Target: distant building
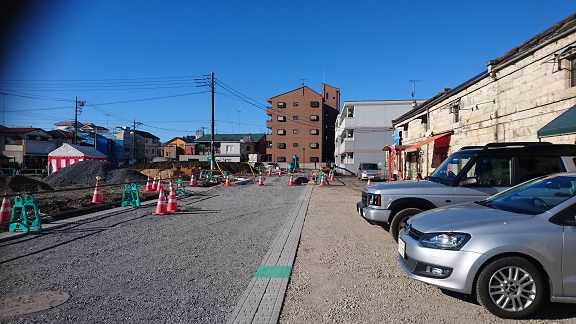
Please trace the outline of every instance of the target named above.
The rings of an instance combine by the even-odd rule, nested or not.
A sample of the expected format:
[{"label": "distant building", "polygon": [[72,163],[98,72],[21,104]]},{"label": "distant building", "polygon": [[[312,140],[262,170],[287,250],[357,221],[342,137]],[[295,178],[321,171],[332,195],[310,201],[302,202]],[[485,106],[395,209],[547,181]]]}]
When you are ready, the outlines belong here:
[{"label": "distant building", "polygon": [[[266,138],[265,134],[214,134],[215,159],[218,161],[229,162],[248,162],[251,155],[263,156],[266,150]],[[209,161],[211,154],[210,148],[211,144],[211,135],[204,135],[196,140],[196,155],[182,155],[180,161],[186,161],[190,160],[197,161]]]},{"label": "distant building", "polygon": [[58,145],[49,133],[39,128],[0,128],[0,152],[8,157],[9,161],[17,163],[21,168],[30,169],[43,169],[47,166],[48,160],[48,153],[56,149]]},{"label": "distant building", "polygon": [[123,143],[123,149],[118,151],[117,156],[117,160],[122,164],[147,163],[152,162],[154,158],[160,156],[160,143],[158,137],[150,133],[144,131],[134,130],[127,126],[123,127],[119,127],[119,131],[116,135],[117,140],[121,140]]},{"label": "distant building", "polygon": [[322,84],[322,95],[306,86],[267,99],[270,105],[266,111],[269,117],[266,124],[269,131],[267,137],[267,158],[263,161],[270,161],[277,162],[281,165],[292,160],[293,155],[297,156],[301,166],[314,167],[318,164],[334,160],[334,127],[340,104],[340,90],[327,84]]},{"label": "distant building", "polygon": [[[412,109],[413,101],[407,100],[381,100],[377,101],[350,101],[344,102],[342,109],[336,120],[334,162],[344,174],[355,174],[361,162],[377,162],[383,170],[387,167],[387,154],[382,148],[394,144],[394,135],[395,131],[392,125],[392,121]],[[419,104],[424,101],[415,101]]]}]

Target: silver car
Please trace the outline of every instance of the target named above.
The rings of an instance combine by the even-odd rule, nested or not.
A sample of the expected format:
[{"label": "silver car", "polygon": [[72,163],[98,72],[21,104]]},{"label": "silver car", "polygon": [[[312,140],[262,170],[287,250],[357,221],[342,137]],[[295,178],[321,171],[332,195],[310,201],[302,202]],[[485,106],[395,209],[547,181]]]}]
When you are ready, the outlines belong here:
[{"label": "silver car", "polygon": [[410,277],[447,290],[476,296],[478,302],[496,316],[515,319],[531,317],[545,301],[576,304],[576,173],[559,173],[528,181],[481,201],[434,209],[414,216],[400,232],[398,243],[399,264]]}]

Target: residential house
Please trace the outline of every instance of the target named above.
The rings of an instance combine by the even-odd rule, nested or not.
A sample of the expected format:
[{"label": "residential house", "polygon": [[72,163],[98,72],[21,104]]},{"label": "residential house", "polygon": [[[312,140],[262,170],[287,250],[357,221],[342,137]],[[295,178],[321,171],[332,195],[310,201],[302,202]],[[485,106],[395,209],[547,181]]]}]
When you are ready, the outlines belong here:
[{"label": "residential house", "polygon": [[340,90],[327,84],[322,84],[322,95],[306,86],[272,97],[267,100],[270,105],[266,111],[269,117],[266,123],[268,130],[267,139],[268,143],[267,158],[263,161],[273,161],[285,166],[291,161],[293,156],[297,156],[301,167],[316,167],[316,164],[334,160],[334,126],[339,109],[340,97]]},{"label": "residential house", "polygon": [[[266,138],[265,134],[214,134],[214,144],[215,158],[217,161],[232,162],[248,162],[254,155],[260,157],[265,154],[266,148]],[[197,161],[210,161],[211,151],[210,152],[211,142],[211,134],[195,139],[196,145],[197,155],[182,155],[180,161],[186,161],[190,160]]]},{"label": "residential house", "polygon": [[41,169],[45,168],[48,162],[48,153],[57,148],[57,144],[49,133],[39,128],[0,128],[0,152],[9,158],[9,160],[18,164],[21,168],[28,169]]},{"label": "residential house", "polygon": [[118,131],[116,134],[116,139],[123,142],[123,148],[116,151],[116,159],[121,164],[148,163],[153,161],[154,157],[160,156],[160,143],[158,137],[150,133],[144,131],[134,130],[127,126],[123,127],[118,127]]},{"label": "residential house", "polygon": [[447,155],[465,146],[474,145],[482,145],[493,142],[512,142],[547,141],[555,143],[576,143],[576,39],[576,13],[561,21],[497,58],[490,60],[486,63],[487,69],[454,88],[444,90],[434,97],[393,121],[393,126],[400,131],[401,144],[410,145],[401,153],[405,155],[405,165],[399,165],[399,174],[406,178],[415,178],[419,172],[424,176],[430,174]]}]

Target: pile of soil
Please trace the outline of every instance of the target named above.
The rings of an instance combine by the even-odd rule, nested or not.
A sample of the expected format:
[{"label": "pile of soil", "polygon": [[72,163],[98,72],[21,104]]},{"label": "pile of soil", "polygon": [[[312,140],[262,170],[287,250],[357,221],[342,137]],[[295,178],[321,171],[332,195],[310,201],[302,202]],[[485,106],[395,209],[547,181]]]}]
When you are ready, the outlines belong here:
[{"label": "pile of soil", "polygon": [[0,193],[8,193],[27,192],[25,193],[54,190],[51,186],[43,182],[27,176],[21,175],[0,175]]},{"label": "pile of soil", "polygon": [[43,182],[55,188],[65,187],[86,186],[93,186],[96,182],[96,176],[100,177],[101,184],[141,183],[145,183],[148,177],[134,169],[115,169],[111,164],[101,161],[91,160],[78,162],[61,169],[42,179]]}]

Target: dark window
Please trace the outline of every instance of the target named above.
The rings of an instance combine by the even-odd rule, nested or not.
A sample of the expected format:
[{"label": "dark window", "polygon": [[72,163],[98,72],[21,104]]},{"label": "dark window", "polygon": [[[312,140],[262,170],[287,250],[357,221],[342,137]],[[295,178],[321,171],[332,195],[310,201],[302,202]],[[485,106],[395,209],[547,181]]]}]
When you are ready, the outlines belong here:
[{"label": "dark window", "polygon": [[286,158],[284,157],[278,157],[277,160],[279,162],[286,162]]},{"label": "dark window", "polygon": [[293,143],[293,147],[298,147],[299,145],[299,143]]},{"label": "dark window", "polygon": [[293,120],[298,120],[298,116],[296,115],[297,116],[293,116]]},{"label": "dark window", "polygon": [[286,122],[286,117],[284,116],[278,116],[277,119],[277,121],[282,122]]},{"label": "dark window", "polygon": [[310,143],[310,147],[314,149],[315,149],[319,148],[319,144],[317,143]]},{"label": "dark window", "polygon": [[311,107],[319,107],[319,101],[311,101],[310,104]]},{"label": "dark window", "polygon": [[576,58],[573,58],[570,63],[571,67],[570,71],[570,75],[571,87],[572,87],[576,86]]},{"label": "dark window", "polygon": [[299,102],[293,102],[293,106],[299,106]]},{"label": "dark window", "polygon": [[[507,157],[485,156],[479,158],[469,171],[466,177],[476,177],[478,181],[478,186],[503,187],[507,187],[512,185],[513,181],[512,176],[513,176],[512,169],[512,157]],[[450,171],[457,173],[455,169]]]},{"label": "dark window", "polygon": [[313,135],[317,135],[319,134],[319,130],[317,129],[310,129],[310,134]]},{"label": "dark window", "polygon": [[278,129],[277,132],[278,135],[286,135],[286,131],[283,129]]},{"label": "dark window", "polygon": [[319,162],[319,158],[317,157],[310,157],[310,162]]},{"label": "dark window", "polygon": [[518,177],[520,183],[534,178],[540,176],[552,173],[560,172],[564,171],[561,165],[558,157],[550,157],[528,156],[518,157]]},{"label": "dark window", "polygon": [[319,120],[319,116],[317,115],[311,115],[310,118],[311,121],[317,121]]},{"label": "dark window", "polygon": [[284,102],[278,102],[277,105],[278,108],[286,108],[286,103]]},{"label": "dark window", "polygon": [[298,134],[299,132],[299,130],[297,129],[293,129],[293,134]]},{"label": "dark window", "polygon": [[277,148],[281,149],[285,149],[286,148],[286,144],[284,143],[277,143]]}]

